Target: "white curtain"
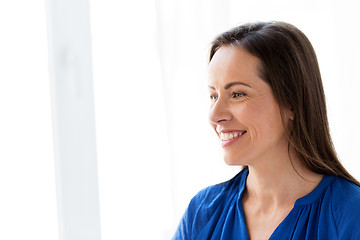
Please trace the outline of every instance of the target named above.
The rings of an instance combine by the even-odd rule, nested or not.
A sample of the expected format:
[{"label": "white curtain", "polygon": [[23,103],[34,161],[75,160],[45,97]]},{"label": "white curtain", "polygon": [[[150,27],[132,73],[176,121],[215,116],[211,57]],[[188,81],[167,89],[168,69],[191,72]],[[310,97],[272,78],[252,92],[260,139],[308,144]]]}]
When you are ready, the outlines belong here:
[{"label": "white curtain", "polygon": [[37,1],[15,0],[16,1],[0,1],[0,129],[0,239],[18,240],[23,239],[58,239],[57,214],[52,134],[50,94],[48,64],[45,7],[43,1]]}]

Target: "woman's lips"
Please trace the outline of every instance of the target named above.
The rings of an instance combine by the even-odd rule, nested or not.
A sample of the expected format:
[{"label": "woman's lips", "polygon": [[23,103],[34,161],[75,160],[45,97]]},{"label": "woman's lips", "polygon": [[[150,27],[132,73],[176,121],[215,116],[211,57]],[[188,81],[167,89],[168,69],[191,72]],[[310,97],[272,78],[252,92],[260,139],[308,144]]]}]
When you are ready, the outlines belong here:
[{"label": "woman's lips", "polygon": [[228,146],[236,141],[243,135],[247,132],[245,131],[227,131],[225,132],[220,132],[219,134],[222,146]]}]

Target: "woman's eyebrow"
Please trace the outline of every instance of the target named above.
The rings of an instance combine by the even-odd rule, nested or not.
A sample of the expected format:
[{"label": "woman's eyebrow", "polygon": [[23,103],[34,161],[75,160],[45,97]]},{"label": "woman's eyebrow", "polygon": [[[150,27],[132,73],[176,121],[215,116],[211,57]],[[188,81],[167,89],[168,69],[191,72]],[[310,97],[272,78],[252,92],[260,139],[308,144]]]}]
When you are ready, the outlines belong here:
[{"label": "woman's eyebrow", "polygon": [[235,85],[243,85],[248,87],[251,88],[249,85],[243,82],[233,82],[226,84],[224,88],[225,90],[230,88],[231,87]]},{"label": "woman's eyebrow", "polygon": [[[226,90],[230,88],[235,85],[243,85],[247,87],[251,88],[251,86],[243,82],[232,82],[227,84],[226,84],[224,88]],[[215,90],[215,87],[209,85],[208,87],[211,89]]]}]

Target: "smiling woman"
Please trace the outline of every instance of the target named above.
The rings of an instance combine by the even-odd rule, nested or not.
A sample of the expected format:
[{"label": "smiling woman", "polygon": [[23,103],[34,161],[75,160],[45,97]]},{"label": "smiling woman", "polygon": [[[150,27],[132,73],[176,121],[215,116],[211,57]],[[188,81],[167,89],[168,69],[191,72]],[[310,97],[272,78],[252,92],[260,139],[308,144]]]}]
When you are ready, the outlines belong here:
[{"label": "smiling woman", "polygon": [[[211,97],[213,99],[209,117],[213,127],[220,136],[222,145],[225,150],[225,161],[230,165],[247,165],[251,162],[259,162],[263,155],[267,158],[270,153],[272,159],[277,159],[279,154],[286,153],[288,142],[281,120],[280,109],[272,93],[270,86],[259,77],[257,71],[259,60],[255,57],[240,48],[236,48],[231,46],[224,46],[217,51],[209,65],[209,69]],[[232,137],[236,134],[236,138]]]},{"label": "smiling woman", "polygon": [[201,191],[192,199],[175,234],[174,239],[329,239],[360,239],[360,231],[356,226],[360,224],[360,184],[345,169],[337,158],[329,132],[324,93],[319,69],[315,53],[309,41],[303,33],[294,26],[281,22],[267,22],[242,25],[218,36],[213,43],[210,54],[209,73],[209,84],[211,104],[209,119],[221,143],[227,164],[243,166],[243,170],[229,181],[209,187]]}]

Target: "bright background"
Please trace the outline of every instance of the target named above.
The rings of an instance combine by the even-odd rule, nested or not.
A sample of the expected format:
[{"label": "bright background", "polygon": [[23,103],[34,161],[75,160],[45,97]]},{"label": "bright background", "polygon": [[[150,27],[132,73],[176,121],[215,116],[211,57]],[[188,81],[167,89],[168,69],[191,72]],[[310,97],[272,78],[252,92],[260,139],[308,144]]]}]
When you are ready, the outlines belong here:
[{"label": "bright background", "polygon": [[[207,88],[206,68],[210,43],[217,34],[241,23],[258,20],[280,20],[294,24],[308,36],[317,53],[327,99],[331,132],[338,153],[344,165],[356,178],[360,180],[360,166],[358,154],[360,129],[358,125],[360,115],[358,93],[360,82],[357,70],[360,65],[360,33],[357,26],[360,20],[355,1],[327,1],[323,0],[291,1],[175,0],[102,1],[90,0],[90,13],[97,152],[101,230],[102,239],[170,239],[191,197],[204,187],[229,179],[239,170],[234,167],[229,167],[223,162],[218,142],[208,123],[207,114],[209,103]],[[0,164],[0,239],[59,239],[51,108],[48,64],[48,49],[45,6],[44,1],[13,0],[0,2]]]}]

